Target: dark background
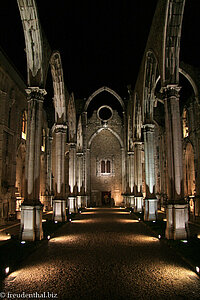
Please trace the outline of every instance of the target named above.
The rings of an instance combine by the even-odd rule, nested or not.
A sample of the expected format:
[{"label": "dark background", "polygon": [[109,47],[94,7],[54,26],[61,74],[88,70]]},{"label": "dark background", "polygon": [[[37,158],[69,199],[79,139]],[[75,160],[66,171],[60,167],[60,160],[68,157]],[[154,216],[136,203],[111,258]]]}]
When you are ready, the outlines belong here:
[{"label": "dark background", "polygon": [[[40,21],[52,50],[60,50],[63,67],[65,84],[69,92],[74,92],[76,98],[88,98],[91,93],[102,86],[107,86],[115,90],[122,98],[127,97],[127,85],[130,84],[134,87],[145,47],[156,6],[158,0],[142,0],[138,1],[128,0],[59,0],[55,1],[43,0],[37,0]],[[23,30],[19,12],[16,0],[3,0],[0,5],[0,46],[6,53],[25,79],[26,81],[26,58],[24,50],[25,46]],[[185,12],[183,22],[180,59],[188,63],[200,68],[200,47],[199,43],[200,23],[200,0],[186,0]]]}]

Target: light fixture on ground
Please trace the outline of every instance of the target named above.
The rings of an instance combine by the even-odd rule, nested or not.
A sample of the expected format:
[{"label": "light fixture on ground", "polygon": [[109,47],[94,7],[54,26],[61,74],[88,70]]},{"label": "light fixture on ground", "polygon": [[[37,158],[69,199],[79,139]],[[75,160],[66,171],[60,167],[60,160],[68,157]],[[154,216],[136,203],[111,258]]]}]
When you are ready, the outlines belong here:
[{"label": "light fixture on ground", "polygon": [[49,234],[47,237],[48,240],[51,240],[49,239],[51,238]]},{"label": "light fixture on ground", "polygon": [[21,244],[25,244],[26,242],[25,241],[21,241]]},{"label": "light fixture on ground", "polygon": [[5,273],[6,275],[9,274],[10,270],[10,268],[8,267],[5,268]]},{"label": "light fixture on ground", "polygon": [[185,243],[189,243],[188,242],[187,240],[181,240],[181,242]]},{"label": "light fixture on ground", "polygon": [[197,265],[196,267],[196,271],[199,275],[200,271],[200,269]]}]

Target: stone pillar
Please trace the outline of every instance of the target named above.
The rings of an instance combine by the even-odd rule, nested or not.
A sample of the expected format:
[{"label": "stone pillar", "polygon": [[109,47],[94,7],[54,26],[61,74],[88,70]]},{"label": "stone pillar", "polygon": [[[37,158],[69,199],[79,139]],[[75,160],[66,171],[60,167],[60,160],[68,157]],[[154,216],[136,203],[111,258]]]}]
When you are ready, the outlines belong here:
[{"label": "stone pillar", "polygon": [[126,191],[126,185],[127,187],[126,182],[126,165],[125,152],[124,148],[121,148],[122,165],[122,193],[125,193]]},{"label": "stone pillar", "polygon": [[155,194],[155,175],[154,154],[154,129],[155,125],[153,124],[146,124],[143,126],[144,130],[144,141],[145,163],[145,172],[146,190],[146,194],[144,212],[144,219],[148,221],[155,220],[156,220],[157,216],[157,200]]},{"label": "stone pillar", "polygon": [[78,191],[77,202],[77,207],[80,208],[84,206],[84,202],[83,204],[82,202],[84,199],[85,194],[84,196],[83,192],[84,194],[83,179],[83,152],[79,152],[78,154],[77,152],[77,187]]},{"label": "stone pillar", "polygon": [[90,165],[90,151],[89,147],[86,151],[85,159],[84,163],[85,169],[85,175],[86,191],[86,196],[85,203],[86,201],[86,206],[89,207],[91,203],[91,183],[90,172],[91,174]]},{"label": "stone pillar", "polygon": [[53,217],[55,221],[63,222],[66,221],[66,208],[65,187],[65,156],[66,138],[67,126],[63,124],[56,124],[54,128],[55,136],[55,145],[56,153],[55,157],[56,161],[55,180],[55,196],[53,202]]},{"label": "stone pillar", "polygon": [[134,151],[129,151],[128,154],[128,175],[129,181],[128,179],[129,185],[129,195],[128,200],[129,198],[127,205],[129,207],[133,206],[134,198]]},{"label": "stone pillar", "polygon": [[40,153],[41,149],[42,129],[42,111],[44,96],[46,93],[46,91],[37,87],[31,87],[26,90],[28,97],[28,124],[27,129],[26,152],[26,158],[25,181],[25,199],[21,207],[21,231],[20,229],[21,238],[24,240],[34,241],[35,239],[40,240],[43,238],[42,221],[42,211],[43,207],[39,199],[40,185]]},{"label": "stone pillar", "polygon": [[82,206],[82,196],[78,195],[77,198],[77,209],[80,209]]},{"label": "stone pillar", "polygon": [[134,169],[135,173],[134,178],[134,186],[135,192],[134,190],[135,198],[135,211],[137,212],[141,212],[143,208],[143,203],[142,184],[142,157],[143,143],[141,142],[135,142],[134,145],[134,149],[135,157],[134,161],[135,165]]},{"label": "stone pillar", "polygon": [[45,208],[49,211],[52,209],[52,138],[53,137],[49,136],[49,132],[48,132],[46,145],[47,149],[46,170],[46,192],[44,197],[44,201],[43,203]]},{"label": "stone pillar", "polygon": [[135,199],[134,195],[130,195],[130,202],[129,200],[130,204],[130,207],[135,208]]},{"label": "stone pillar", "polygon": [[69,146],[69,191],[68,204],[69,212],[71,213],[75,213],[77,212],[76,193],[76,144],[74,143],[70,143]]},{"label": "stone pillar", "polygon": [[166,140],[167,158],[168,180],[168,198],[167,217],[166,238],[171,239],[182,239],[187,238],[188,222],[187,205],[184,200],[183,193],[183,172],[182,145],[182,136],[180,115],[179,102],[179,95],[180,87],[171,85],[163,89],[164,94],[165,114]]}]

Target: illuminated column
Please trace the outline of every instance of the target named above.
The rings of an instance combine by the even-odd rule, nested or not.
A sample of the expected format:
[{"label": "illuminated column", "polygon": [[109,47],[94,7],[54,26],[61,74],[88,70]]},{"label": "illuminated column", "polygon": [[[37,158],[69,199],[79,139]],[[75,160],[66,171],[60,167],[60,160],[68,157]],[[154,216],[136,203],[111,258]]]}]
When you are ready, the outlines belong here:
[{"label": "illuminated column", "polygon": [[124,148],[121,148],[122,164],[122,192],[123,194],[126,190],[126,164],[125,153]]},{"label": "illuminated column", "polygon": [[55,221],[63,222],[66,221],[66,209],[65,188],[65,154],[66,138],[67,126],[63,124],[56,124],[54,128],[55,136],[55,147],[56,153],[55,157],[56,161],[55,166],[56,164],[55,177],[55,196],[53,202],[53,217]]},{"label": "illuminated column", "polygon": [[83,112],[82,114],[82,118],[83,142],[83,155],[82,159],[83,165],[82,164],[83,172],[83,177],[82,181],[83,187],[83,194],[84,194],[81,199],[83,208],[84,207],[87,207],[89,201],[88,198],[88,191],[87,186],[88,188],[87,177],[87,167],[91,166],[90,165],[90,162],[87,161],[87,137],[86,139],[87,133],[87,112]]},{"label": "illuminated column", "polygon": [[53,137],[49,136],[49,132],[48,132],[46,144],[47,157],[46,172],[46,194],[44,197],[44,205],[46,209],[50,211],[52,206],[52,138]]},{"label": "illuminated column", "polygon": [[143,143],[141,142],[136,142],[134,143],[135,151],[135,158],[134,163],[135,161],[135,167],[134,169],[135,173],[134,177],[135,195],[135,208],[136,212],[141,212],[143,207],[143,203],[142,184],[142,159]]},{"label": "illuminated column", "polygon": [[29,87],[26,91],[28,95],[28,121],[27,132],[26,149],[26,153],[25,186],[25,199],[21,207],[21,228],[20,232],[22,240],[27,240],[34,241],[35,239],[40,240],[43,238],[42,221],[42,209],[43,207],[39,199],[40,183],[40,157],[42,134],[42,111],[44,96],[46,93],[46,91],[37,87]]},{"label": "illuminated column", "polygon": [[179,95],[180,87],[171,85],[163,89],[164,94],[165,114],[166,140],[167,139],[166,147],[167,151],[167,158],[168,180],[168,195],[167,218],[166,237],[169,239],[181,239],[187,237],[188,221],[188,210],[187,205],[184,201],[183,194],[183,186],[182,145],[182,136],[180,115],[179,102]]},{"label": "illuminated column", "polygon": [[143,126],[144,130],[144,141],[145,163],[145,171],[146,191],[145,206],[144,215],[144,219],[149,221],[152,220],[156,220],[157,214],[157,200],[155,194],[155,176],[154,155],[154,129],[155,125],[153,124],[146,124]]},{"label": "illuminated column", "polygon": [[81,195],[81,191],[83,187],[82,188],[83,180],[83,154],[84,153],[81,152],[77,153],[77,186],[78,190],[77,203],[77,207],[80,208],[81,208],[82,204],[82,196],[84,195]]},{"label": "illuminated column", "polygon": [[90,206],[91,202],[90,204],[91,187],[91,182],[90,173],[91,175],[90,168],[90,150],[89,147],[86,151],[85,160],[85,176],[86,192],[86,206]]},{"label": "illuminated column", "polygon": [[76,187],[76,144],[74,143],[70,143],[69,146],[69,184],[69,191],[70,193],[68,197],[68,201],[69,213],[75,213],[77,212],[76,193],[75,189]]},{"label": "illuminated column", "polygon": [[130,194],[128,196],[129,200],[128,198],[128,205],[129,207],[134,206],[134,151],[129,151],[128,154],[128,167],[129,189]]}]

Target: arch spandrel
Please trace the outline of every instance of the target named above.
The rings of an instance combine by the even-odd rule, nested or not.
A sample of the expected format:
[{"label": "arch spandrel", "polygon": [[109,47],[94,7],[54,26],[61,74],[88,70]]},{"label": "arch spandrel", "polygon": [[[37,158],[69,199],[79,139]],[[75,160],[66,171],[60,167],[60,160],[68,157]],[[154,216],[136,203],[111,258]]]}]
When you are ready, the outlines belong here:
[{"label": "arch spandrel", "polygon": [[120,103],[124,111],[125,109],[124,103],[121,97],[113,90],[108,87],[104,86],[105,87],[102,87],[95,91],[88,99],[85,104],[84,111],[87,111],[88,107],[90,103],[93,99],[96,96],[102,92],[106,91],[114,96]]},{"label": "arch spandrel", "polygon": [[27,65],[28,85],[31,86],[38,86],[42,87],[44,84],[43,56],[43,45],[42,36],[38,14],[36,4],[34,0],[17,0],[21,18],[24,32],[26,48]]},{"label": "arch spandrel", "polygon": [[55,120],[57,122],[66,122],[66,100],[65,91],[64,80],[63,71],[60,53],[58,51],[54,51],[52,55],[50,61],[51,71],[53,83],[54,93],[54,97],[55,115],[56,113]]}]

